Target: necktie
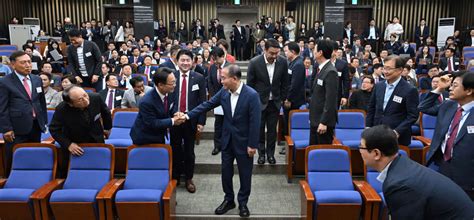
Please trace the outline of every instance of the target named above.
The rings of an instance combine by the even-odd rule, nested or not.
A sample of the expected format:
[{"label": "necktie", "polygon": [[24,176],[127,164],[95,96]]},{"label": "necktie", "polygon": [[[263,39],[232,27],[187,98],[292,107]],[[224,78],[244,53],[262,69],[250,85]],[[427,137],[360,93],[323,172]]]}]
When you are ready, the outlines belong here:
[{"label": "necktie", "polygon": [[184,74],[182,74],[183,79],[182,81],[181,90],[180,101],[179,105],[180,105],[179,111],[184,113],[185,111],[186,113],[186,102],[187,88],[186,75]]},{"label": "necktie", "polygon": [[[25,77],[23,79],[23,85],[27,93],[30,100],[32,100],[32,95],[30,87],[28,83],[28,79],[29,78]],[[35,117],[36,115],[33,107],[32,109],[32,116]]]},{"label": "necktie", "polygon": [[309,74],[309,69],[305,69],[305,75],[308,76]]},{"label": "necktie", "polygon": [[220,71],[221,71],[220,67],[218,67],[217,74],[217,80],[220,84],[221,82]]},{"label": "necktie", "polygon": [[320,73],[320,68],[318,67],[316,71],[316,77],[318,77]]},{"label": "necktie", "polygon": [[446,143],[446,146],[444,154],[444,160],[447,161],[451,159],[451,157],[452,151],[454,146],[453,146],[458,132],[458,128],[460,123],[463,109],[460,107],[459,106],[450,125],[451,129],[449,132],[449,137]]},{"label": "necktie", "polygon": [[451,58],[448,58],[448,72],[452,72],[452,69]]},{"label": "necktie", "polygon": [[438,100],[441,104],[443,101],[443,97],[441,93],[438,97]]},{"label": "necktie", "polygon": [[109,90],[109,95],[108,100],[107,107],[112,110],[114,106],[113,105],[113,100],[114,90]]},{"label": "necktie", "polygon": [[169,108],[168,105],[168,98],[167,94],[164,98],[164,102],[163,100],[164,106],[165,114],[167,114],[169,109],[167,108]]},{"label": "necktie", "polygon": [[149,66],[146,66],[146,71],[145,72],[148,76],[150,73],[150,71]]},{"label": "necktie", "polygon": [[136,64],[138,59],[137,57],[134,57],[134,64]]}]

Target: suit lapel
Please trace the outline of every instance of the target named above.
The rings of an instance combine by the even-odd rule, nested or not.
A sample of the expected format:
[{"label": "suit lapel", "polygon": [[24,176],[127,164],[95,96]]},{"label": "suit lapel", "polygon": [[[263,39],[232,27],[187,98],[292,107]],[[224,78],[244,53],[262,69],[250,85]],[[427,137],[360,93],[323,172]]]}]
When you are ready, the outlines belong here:
[{"label": "suit lapel", "polygon": [[269,84],[270,84],[270,80],[268,71],[267,69],[264,55],[261,56],[261,61],[259,62],[261,66],[260,70],[261,69],[263,70],[264,78],[265,76],[265,81]]},{"label": "suit lapel", "polygon": [[[243,105],[240,103],[244,101],[241,100],[244,98],[246,90],[245,85],[244,83],[242,86],[242,89],[239,95],[239,97],[236,104],[234,111],[234,115],[232,117],[233,119],[236,114],[237,116],[237,112],[239,109],[240,105]],[[243,83],[242,81],[241,83]]]},{"label": "suit lapel", "polygon": [[[400,79],[399,83],[397,85],[394,89],[394,90],[391,95],[389,99],[385,108],[384,112],[391,106],[393,98],[396,94],[397,96],[399,91],[400,90],[403,85],[402,86],[403,81],[402,80],[404,79]],[[385,91],[386,89],[384,89],[384,98],[385,96]],[[385,87],[386,88],[386,84]]]},{"label": "suit lapel", "polygon": [[473,117],[474,112],[474,108],[471,108],[470,112],[468,116],[464,122],[461,128],[458,133],[455,141],[453,146],[455,146],[457,142],[459,142],[466,133],[467,131],[467,126],[469,125],[471,126],[474,122],[474,115]]},{"label": "suit lapel", "polygon": [[23,85],[20,81],[20,80],[17,76],[15,72],[13,72],[12,75],[12,80],[13,82],[18,88],[25,97],[26,99],[30,100],[30,99]]}]

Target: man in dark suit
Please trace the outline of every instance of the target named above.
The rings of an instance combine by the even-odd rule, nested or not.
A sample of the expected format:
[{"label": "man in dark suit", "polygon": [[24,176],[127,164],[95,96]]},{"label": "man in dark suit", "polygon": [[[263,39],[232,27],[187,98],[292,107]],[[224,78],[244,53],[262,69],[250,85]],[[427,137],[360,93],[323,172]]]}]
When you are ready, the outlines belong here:
[{"label": "man in dark suit", "polygon": [[223,25],[219,23],[219,19],[215,18],[214,21],[213,25],[210,29],[211,37],[215,37],[219,40],[220,39],[226,39],[224,31],[224,27]]},{"label": "man in dark suit", "polygon": [[236,20],[235,23],[235,25],[233,29],[235,45],[236,47],[236,59],[238,60],[242,60],[243,53],[243,49],[246,43],[246,32],[245,28],[241,26],[240,21],[241,20]]},{"label": "man in dark suit", "polygon": [[382,189],[386,204],[392,219],[473,219],[474,215],[474,205],[460,187],[444,176],[411,160],[408,157],[399,155],[398,150],[398,146],[396,134],[387,125],[380,125],[365,130],[362,134],[361,144],[359,150],[363,159],[365,164],[375,169],[380,173],[376,180],[382,182]]},{"label": "man in dark suit", "polygon": [[47,116],[45,96],[42,86],[42,82],[41,78],[31,73],[32,68],[30,56],[23,51],[17,51],[10,56],[11,66],[14,71],[12,74],[7,75],[0,79],[0,133],[3,133],[3,140],[5,140],[4,165],[6,172],[6,177],[9,174],[12,160],[13,148],[15,144],[30,142],[40,142],[41,137],[41,133],[46,131]]},{"label": "man in dark suit", "polygon": [[[349,70],[348,63],[343,59],[339,59],[337,58],[338,48],[337,44],[334,40],[333,43],[333,51],[331,59],[331,63],[333,64],[337,71],[338,79],[338,99],[337,101],[338,105],[337,110],[341,106],[346,106],[348,103],[349,96],[351,87],[351,83],[349,74]],[[317,72],[313,71],[313,83],[314,81],[315,73]],[[315,64],[315,67],[317,67],[317,64]]]},{"label": "man in dark suit", "polygon": [[[259,93],[261,105],[262,114],[260,126],[260,143],[258,164],[265,164],[265,153],[270,164],[275,164],[276,162],[274,156],[276,140],[276,128],[279,114],[282,102],[287,98],[288,88],[288,67],[287,62],[284,57],[279,56],[280,50],[279,43],[274,39],[268,39],[265,45],[265,49],[264,54],[253,58],[249,63],[247,77],[247,84]],[[267,127],[267,131],[265,134],[265,125]],[[265,147],[265,138],[267,142]]]},{"label": "man in dark suit", "polygon": [[111,111],[115,108],[121,108],[121,103],[123,98],[124,92],[123,90],[119,90],[118,87],[118,80],[116,75],[114,74],[109,74],[105,77],[107,88],[108,89],[100,90],[99,94],[102,100],[107,106],[110,111]]},{"label": "man in dark suit", "polygon": [[420,25],[416,27],[415,32],[415,40],[417,47],[418,48],[423,45],[425,44],[426,40],[430,34],[429,26],[428,28],[426,25],[426,20],[423,18],[421,18],[420,21]]},{"label": "man in dark suit", "polygon": [[399,55],[406,54],[404,55],[409,55],[409,58],[415,58],[415,51],[410,45],[408,40],[406,39],[403,43],[399,49],[397,53]]},{"label": "man in dark suit", "polygon": [[[288,128],[289,112],[292,110],[299,109],[305,102],[305,88],[304,86],[306,77],[305,72],[305,67],[303,63],[303,57],[299,56],[299,45],[295,42],[288,42],[284,47],[285,54],[288,59],[289,63],[288,70],[289,80],[290,84],[288,93],[283,105],[284,115],[283,134],[288,136]],[[285,154],[285,147],[283,147],[279,154]]]},{"label": "man in dark suit", "polygon": [[172,99],[168,99],[169,95],[173,91],[176,86],[176,79],[171,69],[165,67],[159,69],[157,73],[153,76],[154,86],[153,90],[146,94],[141,101],[138,115],[130,132],[130,135],[134,144],[138,145],[151,144],[165,144],[165,137],[168,137],[167,133],[167,129],[173,126],[178,126],[184,122],[184,118],[180,115],[172,116],[170,108],[172,105]]},{"label": "man in dark suit", "polygon": [[[210,96],[214,96],[222,87],[221,79],[220,77],[220,73],[224,67],[225,67],[231,64],[225,60],[225,52],[221,48],[217,47],[212,50],[212,56],[214,63],[209,68],[209,72],[207,80],[207,85],[208,91]],[[220,107],[214,111],[215,120],[214,127],[214,148],[211,155],[217,155],[221,150],[221,146],[222,126],[224,118],[223,113]]]},{"label": "man in dark suit", "polygon": [[30,46],[26,45],[23,47],[24,52],[28,54],[30,56],[32,65],[32,69],[31,73],[35,75],[39,75],[41,69],[39,69],[43,66],[43,62],[41,58],[40,57],[33,54],[34,48]]},{"label": "man in dark suit", "polygon": [[[437,116],[435,131],[431,142],[430,149],[427,159],[427,165],[434,167],[439,167],[438,171],[452,180],[456,183],[474,200],[474,177],[472,174],[474,171],[474,151],[472,147],[474,140],[474,73],[470,72],[468,73],[460,72],[454,74],[455,78],[452,84],[448,74],[441,77],[438,84],[438,88],[429,93],[419,106],[421,112],[431,115]],[[442,104],[437,104],[438,96],[450,87],[449,100],[445,100]]]},{"label": "man in dark suit", "polygon": [[200,19],[196,19],[192,28],[191,27],[192,39],[195,40],[198,38],[198,37],[204,40],[206,40],[206,38],[204,34],[205,28],[201,23],[201,21]]},{"label": "man in dark suit", "polygon": [[395,54],[397,54],[400,48],[400,45],[397,40],[396,42],[397,36],[396,34],[391,34],[390,37],[390,41],[385,44],[384,49],[385,50],[387,50],[390,55]]},{"label": "man in dark suit", "polygon": [[[201,117],[188,121],[178,126],[173,127],[170,129],[171,139],[171,145],[173,149],[173,179],[181,180],[179,175],[184,174],[186,179],[185,186],[189,193],[193,193],[197,190],[192,180],[194,172],[195,159],[194,148],[195,137],[197,131],[202,132],[206,119],[203,113]],[[187,50],[180,50],[177,55],[179,70],[174,72],[177,83],[177,88],[170,96],[175,104],[172,109],[172,113],[180,112],[185,113],[194,108],[206,100],[206,94],[205,79],[202,75],[191,70],[193,59],[193,55],[191,51]],[[182,166],[184,161],[184,167]]]},{"label": "man in dark suit", "polygon": [[241,71],[237,65],[231,65],[222,70],[221,76],[223,88],[208,101],[203,103],[188,113],[189,118],[197,118],[216,107],[221,106],[224,113],[222,140],[222,184],[225,195],[224,200],[220,206],[215,210],[215,214],[220,215],[224,214],[229,210],[235,208],[233,185],[234,159],[236,159],[239,173],[240,185],[240,189],[237,198],[239,205],[239,215],[242,217],[249,217],[250,213],[247,204],[251,189],[251,181],[253,165],[253,158],[259,143],[259,133],[261,112],[258,93],[253,89],[240,81],[241,75]]},{"label": "man in dark suit", "polygon": [[264,24],[265,30],[265,38],[268,39],[273,39],[274,37],[273,35],[275,31],[275,25],[274,25],[271,17],[267,17],[267,19],[265,25]]},{"label": "man in dark suit", "polygon": [[104,135],[108,136],[112,127],[112,120],[110,111],[97,93],[87,93],[80,87],[73,85],[63,91],[62,96],[64,101],[57,106],[50,125],[49,129],[54,140],[60,144],[63,157],[63,167],[60,167],[60,176],[65,177],[67,170],[67,166],[69,158],[69,153],[76,156],[81,156],[83,152],[82,148],[77,145],[80,143],[104,143]]},{"label": "man in dark suit", "polygon": [[411,127],[416,121],[419,115],[418,108],[419,99],[417,89],[401,78],[401,75],[404,64],[403,59],[396,55],[390,55],[385,60],[384,69],[385,81],[377,83],[373,91],[369,105],[366,120],[366,126],[370,127],[381,124],[389,125],[396,133],[398,137],[398,142],[402,145],[408,146],[411,142]]},{"label": "man in dark suit", "polygon": [[161,66],[158,67],[166,67],[171,69],[174,71],[178,70],[177,58],[176,58],[178,53],[181,49],[179,45],[173,45],[170,50],[170,59],[167,61],[159,65]]},{"label": "man in dark suit", "polygon": [[101,59],[101,53],[97,45],[93,42],[89,41],[85,41],[82,37],[80,31],[76,29],[71,29],[68,34],[71,44],[67,47],[68,63],[68,72],[72,73],[76,78],[79,83],[84,87],[91,87],[99,80],[99,76]]},{"label": "man in dark suit", "polygon": [[309,118],[310,122],[310,139],[309,141],[311,145],[322,144],[331,144],[333,140],[334,129],[337,122],[337,112],[338,100],[336,94],[338,94],[338,87],[339,81],[336,68],[333,65],[330,60],[333,52],[333,42],[329,40],[321,40],[316,47],[315,56],[318,66],[313,72],[316,72],[316,76],[313,83],[312,88],[311,99],[309,108],[310,112]]},{"label": "man in dark suit", "polygon": [[142,65],[144,61],[144,59],[141,55],[140,57],[140,48],[138,47],[134,47],[132,50],[132,55],[128,57],[129,61],[128,63],[137,67]]},{"label": "man in dark suit", "polygon": [[362,34],[362,37],[367,44],[371,45],[372,51],[378,51],[378,44],[380,37],[380,29],[376,26],[374,25],[376,24],[374,19],[371,19],[367,28],[365,28]]},{"label": "man in dark suit", "polygon": [[445,57],[442,57],[439,62],[439,67],[442,71],[446,71],[450,73],[454,72],[459,70],[460,62],[459,58],[455,57],[455,50],[452,48],[447,48],[445,52]]},{"label": "man in dark suit", "polygon": [[471,29],[470,32],[469,36],[467,36],[465,41],[464,42],[463,46],[472,47],[474,47],[474,29]]}]

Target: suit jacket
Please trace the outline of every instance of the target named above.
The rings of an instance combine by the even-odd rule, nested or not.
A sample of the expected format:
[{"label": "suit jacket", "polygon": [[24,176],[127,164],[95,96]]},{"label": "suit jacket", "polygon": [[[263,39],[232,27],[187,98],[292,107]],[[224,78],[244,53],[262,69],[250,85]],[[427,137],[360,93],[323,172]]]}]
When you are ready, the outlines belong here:
[{"label": "suit jacket", "polygon": [[390,54],[397,54],[399,50],[400,46],[401,45],[397,42],[395,42],[392,46],[390,42],[387,42],[384,47],[384,49],[386,49],[389,53]]},{"label": "suit jacket", "polygon": [[405,50],[403,46],[401,47],[400,47],[397,54],[409,54],[411,58],[414,58],[415,56],[415,50],[411,47],[409,46],[405,52]]},{"label": "suit jacket", "polygon": [[[474,134],[468,132],[468,127],[474,126],[474,108],[473,108],[460,129],[455,140],[453,148],[452,157],[447,166],[451,172],[441,172],[467,191],[474,191],[474,176],[471,174],[474,173],[474,150],[472,147],[472,143],[474,143]],[[441,151],[441,146],[445,138],[458,106],[458,103],[452,100],[446,100],[441,104],[436,104],[438,99],[438,95],[434,93],[429,93],[419,106],[421,112],[438,117],[437,118],[436,125],[427,159],[427,165],[434,163],[439,165],[443,159],[443,154]]]},{"label": "suit jacket", "polygon": [[225,151],[230,145],[235,147],[234,152],[238,155],[242,155],[247,154],[247,147],[258,148],[259,139],[261,111],[259,103],[259,96],[255,90],[244,84],[238,99],[233,116],[232,115],[231,103],[230,98],[231,94],[228,90],[222,89],[208,101],[203,103],[188,113],[189,118],[196,118],[200,115],[204,115],[207,111],[211,110],[216,107],[222,106],[224,116],[221,139],[222,151]]},{"label": "suit jacket", "polygon": [[321,39],[319,38],[323,37],[322,29],[320,26],[317,30],[313,28],[310,28],[308,31],[308,37],[313,37],[315,41],[316,40]]},{"label": "suit jacket", "polygon": [[472,43],[472,39],[469,35],[468,38],[467,36],[464,42],[464,45],[462,46],[468,46],[468,47],[472,45],[473,41]]},{"label": "suit jacket", "polygon": [[430,34],[429,27],[425,25],[425,26],[422,33],[421,30],[421,26],[417,26],[415,30],[415,42],[419,45],[421,46],[421,42],[419,38],[422,37],[423,37],[423,43],[427,39]]},{"label": "suit jacket", "polygon": [[[340,99],[343,98],[349,98],[350,91],[351,87],[351,83],[349,73],[348,63],[343,59],[336,59],[335,63],[334,65],[337,71],[337,75],[339,76],[338,87],[338,103],[340,103]],[[314,65],[314,71],[312,71],[311,80],[311,84],[309,85],[313,85],[316,74],[317,71],[315,71],[318,67],[319,66],[316,62]]]},{"label": "suit jacket", "polygon": [[141,56],[139,56],[137,57],[137,61],[138,62],[134,63],[134,56],[129,56],[129,64],[138,64],[136,65],[141,66],[143,64],[144,60],[145,59]]},{"label": "suit jacket", "polygon": [[368,109],[366,120],[366,126],[370,127],[382,124],[386,124],[398,132],[399,136],[398,140],[399,144],[407,146],[411,143],[411,126],[415,123],[419,116],[419,112],[417,107],[419,102],[418,92],[417,89],[409,84],[404,79],[400,79],[392,94],[387,103],[385,110],[383,109],[383,105],[386,87],[385,81],[377,83],[374,87]]},{"label": "suit jacket", "polygon": [[[446,57],[442,57],[439,61],[439,68],[443,70],[444,71],[448,66],[448,61]],[[453,61],[452,65],[453,71],[457,71],[459,70],[459,66],[461,63],[460,64],[460,59],[456,57],[450,57],[454,60]]]},{"label": "suit jacket", "polygon": [[351,44],[352,46],[354,39],[354,37],[355,33],[353,29],[350,30],[350,34],[348,37],[347,32],[345,28],[343,30],[343,38],[348,38],[349,40],[349,44]]},{"label": "suit jacket", "polygon": [[246,30],[243,25],[242,27],[241,25],[241,31],[240,33],[237,27],[235,27],[233,28],[234,38],[235,41],[243,44],[244,43],[246,42]]},{"label": "suit jacket", "polygon": [[[222,86],[221,82],[218,81],[217,76],[218,72],[218,68],[216,64],[214,64],[209,67],[209,73],[207,79],[207,86],[210,96],[214,96],[222,87]],[[224,67],[229,66],[230,64],[229,62],[225,62],[224,65]]]},{"label": "suit jacket", "polygon": [[[157,66],[150,66],[150,72],[149,70],[150,75],[148,75],[149,79],[152,79],[153,78],[153,74],[157,71],[159,67]],[[145,69],[146,71],[146,66],[139,66],[138,69],[138,73],[141,74],[145,74],[146,76]]]},{"label": "suit jacket", "polygon": [[[206,91],[206,85],[205,78],[200,74],[193,71],[188,72],[188,77],[186,77],[187,87],[187,107],[188,111],[190,111],[199,105],[203,102],[207,100]],[[179,70],[174,72],[176,80],[176,87],[173,93],[170,94],[173,100],[173,103],[175,103],[172,108],[172,114],[179,112],[179,97],[181,90],[181,85],[182,77]],[[202,114],[197,120],[191,120],[192,125],[193,128],[198,125],[196,124],[205,125],[206,121],[206,115]]]},{"label": "suit jacket", "polygon": [[49,129],[53,138],[64,148],[67,148],[72,142],[77,143],[104,143],[104,130],[110,130],[112,127],[112,120],[110,111],[97,93],[88,93],[90,99],[90,103],[85,113],[89,119],[89,123],[85,119],[81,110],[70,106],[67,102],[62,102],[57,106],[50,125]]},{"label": "suit jacket", "polygon": [[193,26],[191,30],[192,34],[192,38],[194,41],[197,37],[198,36],[197,33],[199,33],[199,36],[204,40],[206,40],[206,36],[204,34],[205,28],[202,24],[200,27],[199,32],[197,26],[195,26],[197,25]]},{"label": "suit jacket", "polygon": [[[88,76],[89,78],[93,75],[98,75],[100,71],[100,64],[102,60],[101,57],[101,53],[97,45],[93,42],[84,40],[83,45],[83,53],[84,61]],[[70,44],[67,49],[68,61],[68,68],[69,72],[76,76],[81,76],[81,72],[79,70],[79,63],[78,59],[77,48]]]},{"label": "suit jacket", "polygon": [[31,85],[31,90],[32,98],[30,99],[22,83],[14,71],[13,73],[7,75],[0,79],[0,133],[4,133],[12,130],[17,135],[25,135],[29,134],[33,126],[34,121],[32,113],[34,111],[40,128],[43,132],[46,131],[47,117],[47,113],[45,97],[42,87],[42,82],[41,78],[33,74],[29,74]]},{"label": "suit jacket", "polygon": [[[260,29],[260,31],[257,30],[259,29],[254,29],[256,30],[252,33],[254,40],[254,42],[258,42],[260,39],[264,38],[266,33],[265,29]],[[258,44],[257,47],[258,49]]]},{"label": "suit jacket", "polygon": [[[121,108],[138,108],[138,107],[140,103],[144,98],[144,97],[141,98],[137,104],[137,102],[135,96],[135,91],[132,89],[124,92],[123,97],[121,101]],[[147,86],[145,84],[145,90],[144,88],[145,96],[149,91],[153,90],[153,87]]]},{"label": "suit jacket", "polygon": [[259,56],[252,58],[249,63],[247,75],[247,85],[251,87],[257,91],[260,96],[261,107],[262,111],[266,109],[270,97],[270,92],[272,93],[274,102],[277,109],[280,109],[282,101],[287,97],[289,82],[288,71],[288,67],[287,60],[280,56],[274,61],[275,65],[272,83],[270,85],[270,80],[268,72],[266,66],[264,55],[259,55]]},{"label": "suit jacket", "polygon": [[273,35],[273,34],[275,31],[275,25],[272,23],[270,23],[267,28],[266,24],[264,27],[265,29],[266,34],[265,32],[265,38],[270,39],[270,38],[274,38]]},{"label": "suit jacket", "polygon": [[387,175],[382,187],[385,200],[391,215],[392,219],[409,219],[413,220],[434,219],[472,219],[474,216],[474,204],[462,189],[444,176],[434,171],[419,164],[404,156],[398,156],[393,160],[388,169]]},{"label": "suit jacket", "polygon": [[164,144],[165,142],[165,136],[167,136],[167,128],[172,127],[172,122],[171,118],[173,114],[172,115],[171,107],[173,104],[174,99],[170,99],[171,96],[168,95],[168,112],[165,112],[165,107],[163,102],[156,89],[154,87],[150,92],[146,93],[146,94],[142,99],[139,106],[139,111],[138,115],[130,132],[130,135],[134,144],[138,144],[138,145],[159,143]]},{"label": "suit jacket", "polygon": [[306,75],[305,77],[305,67],[303,63],[303,58],[299,56],[289,63],[288,70],[289,77],[291,82],[289,88],[287,99],[292,103],[292,107],[298,108],[305,103],[305,87],[304,87]]},{"label": "suit jacket", "polygon": [[169,60],[161,64],[160,65],[159,67],[161,68],[162,67],[166,67],[171,69],[175,71],[177,70],[174,64],[171,60]]},{"label": "suit jacket", "polygon": [[[124,95],[124,91],[119,89],[115,89],[114,104],[114,108],[121,108],[121,103]],[[103,89],[105,90],[101,90],[98,94],[99,94],[101,99],[106,106],[107,106],[106,100],[109,95],[109,89]]]},{"label": "suit jacket", "polygon": [[[367,41],[368,39],[369,41],[370,31],[370,26],[369,26],[365,28],[362,34],[363,39]],[[380,33],[381,35],[380,29],[376,26],[374,26],[375,30],[375,39],[371,39],[373,40],[377,40],[377,38],[380,38]]]},{"label": "suit jacket", "polygon": [[[309,105],[310,113],[309,118],[311,127],[317,127],[320,123],[325,125],[329,127],[335,127],[338,117],[337,113],[338,107],[337,99],[333,96],[338,93],[338,80],[337,70],[330,61],[325,64],[315,78],[312,87],[313,87],[311,95],[310,106]],[[314,70],[313,73],[318,71]]]}]

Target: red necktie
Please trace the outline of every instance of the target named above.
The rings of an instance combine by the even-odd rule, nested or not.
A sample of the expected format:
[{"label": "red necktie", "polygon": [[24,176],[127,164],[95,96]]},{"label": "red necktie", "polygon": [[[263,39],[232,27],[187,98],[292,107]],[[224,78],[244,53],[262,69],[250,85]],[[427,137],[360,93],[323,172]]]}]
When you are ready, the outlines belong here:
[{"label": "red necktie", "polygon": [[441,93],[438,97],[438,100],[441,104],[443,102],[443,98]]},{"label": "red necktie", "polygon": [[220,67],[218,67],[217,74],[217,80],[220,84],[221,83],[221,79],[220,72],[221,71]]},{"label": "red necktie", "polygon": [[136,64],[138,59],[137,57],[134,57],[134,64]]},{"label": "red necktie", "polygon": [[449,136],[448,140],[446,141],[446,145],[444,155],[444,160],[447,161],[451,159],[451,157],[452,151],[454,146],[453,146],[458,132],[458,128],[460,123],[461,118],[463,109],[460,107],[459,107],[456,112],[450,126],[452,130],[448,131],[450,135]]},{"label": "red necktie", "polygon": [[[32,95],[30,87],[28,83],[28,79],[29,78],[25,77],[23,79],[23,85],[27,93],[30,100],[32,100]],[[36,116],[33,106],[32,107],[32,115],[34,119]]]},{"label": "red necktie", "polygon": [[309,74],[309,69],[305,69],[305,75],[308,76]]},{"label": "red necktie", "polygon": [[453,68],[452,70],[451,58],[448,58],[448,72],[452,72]]},{"label": "red necktie", "polygon": [[184,74],[182,74],[183,79],[181,87],[181,92],[180,101],[179,105],[180,105],[179,111],[184,113],[185,111],[186,113],[186,102],[187,88],[186,75]]},{"label": "red necktie", "polygon": [[165,114],[169,113],[168,112],[168,98],[166,95],[164,98],[164,104]]}]

